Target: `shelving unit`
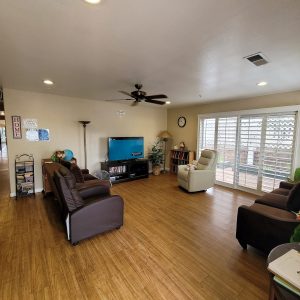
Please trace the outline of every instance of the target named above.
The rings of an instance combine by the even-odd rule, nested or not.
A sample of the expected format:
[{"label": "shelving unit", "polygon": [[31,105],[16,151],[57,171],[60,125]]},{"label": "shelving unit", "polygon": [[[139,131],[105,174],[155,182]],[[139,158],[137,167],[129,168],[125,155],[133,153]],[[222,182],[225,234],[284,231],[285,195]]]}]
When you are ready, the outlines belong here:
[{"label": "shelving unit", "polygon": [[195,158],[195,152],[193,151],[175,150],[171,150],[170,153],[170,173],[174,173],[177,174],[178,169],[178,165],[183,165],[191,163]]},{"label": "shelving unit", "polygon": [[28,196],[35,193],[34,171],[34,160],[33,155],[23,154],[21,155],[17,155],[15,160],[16,192],[16,198]]},{"label": "shelving unit", "polygon": [[149,175],[149,163],[147,159],[136,159],[138,160],[116,161],[111,161],[101,162],[101,170],[105,170],[109,173],[111,182],[114,183],[132,180],[143,178],[147,178]]}]

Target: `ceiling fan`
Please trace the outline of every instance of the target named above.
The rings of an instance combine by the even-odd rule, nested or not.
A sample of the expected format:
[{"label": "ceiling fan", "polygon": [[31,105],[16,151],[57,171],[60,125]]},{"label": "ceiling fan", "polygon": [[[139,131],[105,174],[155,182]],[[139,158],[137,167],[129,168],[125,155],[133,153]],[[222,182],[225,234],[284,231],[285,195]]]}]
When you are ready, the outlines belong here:
[{"label": "ceiling fan", "polygon": [[157,100],[155,99],[161,99],[168,98],[167,96],[163,94],[151,95],[147,95],[147,93],[141,90],[143,86],[142,84],[135,84],[135,86],[136,90],[131,92],[131,93],[124,91],[118,91],[121,93],[132,98],[128,99],[120,99],[123,100],[134,100],[134,103],[133,101],[132,106],[134,106],[143,101],[148,102],[146,103],[151,103],[161,105],[163,105],[167,103],[165,101]]}]

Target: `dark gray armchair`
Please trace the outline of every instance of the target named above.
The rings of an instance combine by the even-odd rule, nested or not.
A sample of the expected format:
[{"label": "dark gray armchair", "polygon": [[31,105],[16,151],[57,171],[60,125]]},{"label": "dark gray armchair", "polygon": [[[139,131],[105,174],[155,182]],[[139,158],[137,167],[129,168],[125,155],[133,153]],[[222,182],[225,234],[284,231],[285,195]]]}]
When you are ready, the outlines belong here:
[{"label": "dark gray armchair", "polygon": [[62,166],[60,169],[54,172],[54,182],[56,186],[56,196],[59,200],[63,215],[66,223],[68,238],[73,245],[77,244],[79,241],[110,230],[120,228],[123,224],[123,217],[124,205],[123,200],[120,196],[116,195],[111,196],[109,190],[105,193],[102,186],[93,185],[92,187],[83,189],[78,188],[74,175],[66,168]]}]

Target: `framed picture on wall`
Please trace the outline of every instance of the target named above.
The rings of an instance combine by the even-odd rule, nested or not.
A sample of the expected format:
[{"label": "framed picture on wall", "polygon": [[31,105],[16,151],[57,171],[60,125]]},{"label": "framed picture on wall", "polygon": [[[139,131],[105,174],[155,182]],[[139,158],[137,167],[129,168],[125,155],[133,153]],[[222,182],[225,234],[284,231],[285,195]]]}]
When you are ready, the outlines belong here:
[{"label": "framed picture on wall", "polygon": [[12,116],[12,121],[13,137],[15,139],[22,139],[21,122],[21,117],[19,116]]}]

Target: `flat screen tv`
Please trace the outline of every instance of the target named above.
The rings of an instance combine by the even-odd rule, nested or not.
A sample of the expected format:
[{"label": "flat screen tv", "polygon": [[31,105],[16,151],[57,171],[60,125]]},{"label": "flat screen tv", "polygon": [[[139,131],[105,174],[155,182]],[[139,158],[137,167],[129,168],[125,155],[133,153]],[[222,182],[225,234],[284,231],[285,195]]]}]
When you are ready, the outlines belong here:
[{"label": "flat screen tv", "polygon": [[109,137],[108,140],[108,157],[109,161],[117,161],[135,159],[140,158],[144,158],[144,138],[142,137]]}]

